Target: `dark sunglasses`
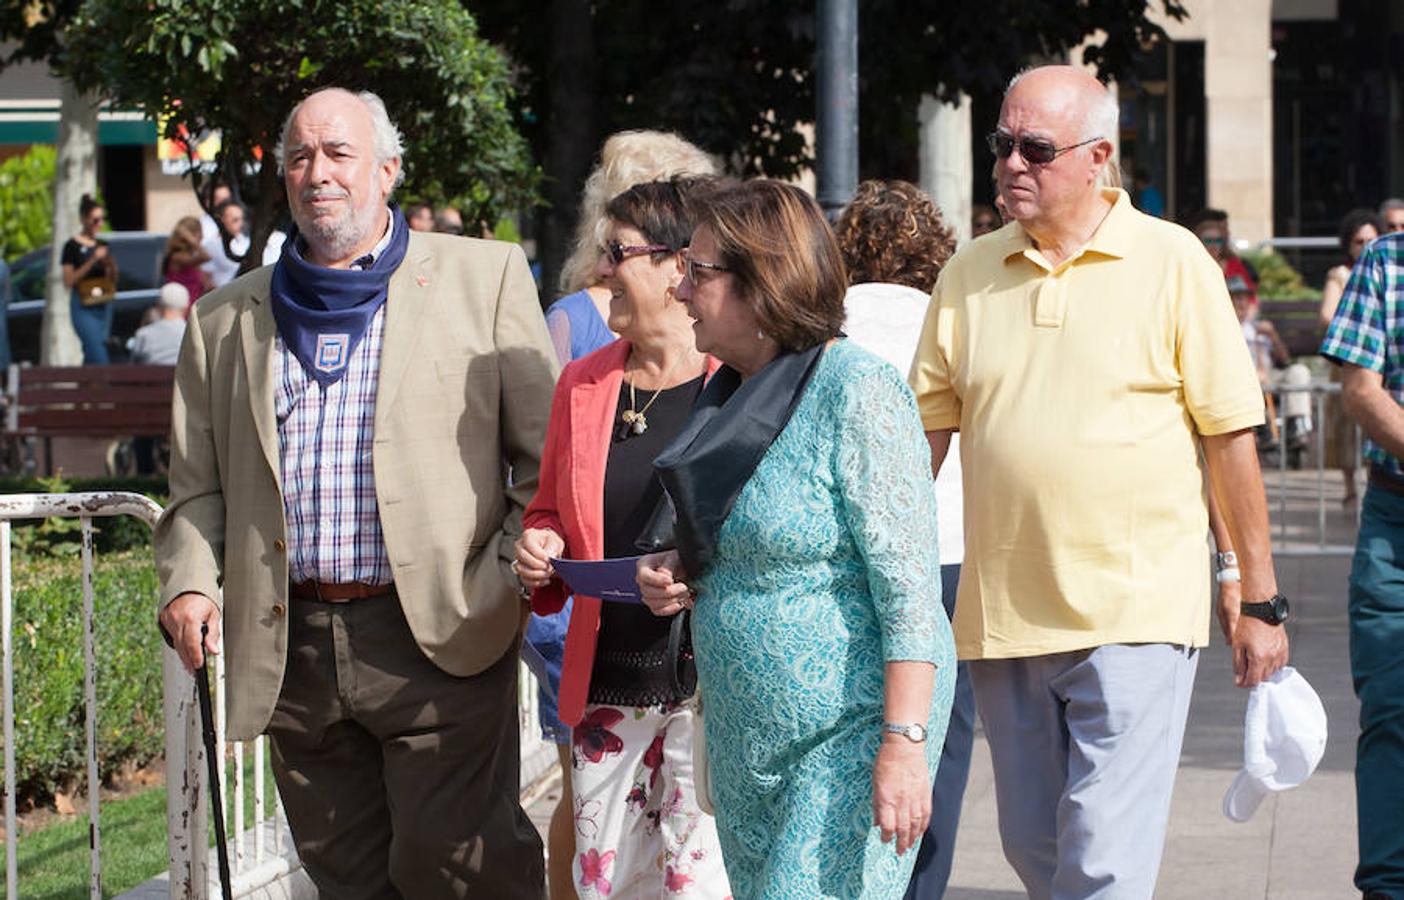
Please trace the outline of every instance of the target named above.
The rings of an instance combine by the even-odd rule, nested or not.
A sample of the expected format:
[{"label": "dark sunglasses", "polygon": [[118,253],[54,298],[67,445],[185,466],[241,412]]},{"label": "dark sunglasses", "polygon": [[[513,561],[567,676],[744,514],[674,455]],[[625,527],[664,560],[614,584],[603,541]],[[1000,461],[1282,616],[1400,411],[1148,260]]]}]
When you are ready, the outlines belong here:
[{"label": "dark sunglasses", "polygon": [[617,266],[627,259],[636,256],[653,253],[670,252],[672,248],[661,244],[633,245],[623,245],[620,241],[610,240],[601,249],[602,254],[608,256],[612,263]]},{"label": "dark sunglasses", "polygon": [[1035,165],[1046,165],[1064,153],[1102,140],[1102,137],[1095,137],[1076,144],[1059,148],[1049,141],[1026,137],[1017,139],[1006,133],[996,131],[987,136],[988,147],[1000,159],[1007,159],[1017,147],[1021,157],[1025,162]]},{"label": "dark sunglasses", "polygon": [[732,271],[728,268],[719,264],[692,259],[689,248],[685,248],[680,251],[686,277],[695,285],[699,284],[698,270],[722,273]]}]

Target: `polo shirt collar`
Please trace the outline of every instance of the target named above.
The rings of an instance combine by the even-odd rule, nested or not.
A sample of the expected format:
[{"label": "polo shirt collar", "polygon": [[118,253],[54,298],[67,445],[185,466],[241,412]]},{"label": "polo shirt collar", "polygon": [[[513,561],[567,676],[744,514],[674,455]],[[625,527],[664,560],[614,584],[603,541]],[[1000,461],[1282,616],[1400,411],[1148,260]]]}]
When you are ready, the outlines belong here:
[{"label": "polo shirt collar", "polygon": [[[1102,188],[1101,195],[1112,202],[1112,207],[1086,244],[1077,254],[1065,262],[1063,266],[1070,265],[1079,258],[1089,253],[1117,259],[1125,258],[1130,248],[1129,226],[1131,218],[1137,214],[1132,205],[1129,196],[1124,190],[1116,188]],[[1042,259],[1031,238],[1020,223],[1014,222],[1004,230],[1001,258],[1007,263],[1016,256],[1026,256],[1035,261]]]}]

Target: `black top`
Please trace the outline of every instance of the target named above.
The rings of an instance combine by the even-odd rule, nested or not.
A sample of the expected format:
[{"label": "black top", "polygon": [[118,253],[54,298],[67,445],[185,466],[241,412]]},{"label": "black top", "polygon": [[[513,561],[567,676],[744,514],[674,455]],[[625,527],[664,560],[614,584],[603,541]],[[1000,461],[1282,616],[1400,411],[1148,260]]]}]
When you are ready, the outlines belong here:
[{"label": "black top", "polygon": [[[635,543],[661,498],[662,488],[652,468],[653,458],[671,442],[688,418],[703,381],[701,376],[680,385],[660,391],[655,401],[653,391],[636,390],[636,410],[647,406],[645,431],[638,435],[622,422],[621,415],[631,408],[628,383],[622,384],[615,414],[604,485],[604,554],[607,559],[639,554]],[[670,658],[669,647],[673,618],[656,617],[646,606],[603,602],[588,701],[621,706],[651,706],[681,701],[691,694],[695,679],[690,634],[684,624],[678,660]]]},{"label": "black top", "polygon": [[[70,265],[77,269],[84,265],[94,252],[98,246],[105,246],[104,242],[98,241],[93,245],[84,245],[74,238],[70,238],[63,247],[61,255],[61,264]],[[94,273],[90,271],[90,276]]]}]

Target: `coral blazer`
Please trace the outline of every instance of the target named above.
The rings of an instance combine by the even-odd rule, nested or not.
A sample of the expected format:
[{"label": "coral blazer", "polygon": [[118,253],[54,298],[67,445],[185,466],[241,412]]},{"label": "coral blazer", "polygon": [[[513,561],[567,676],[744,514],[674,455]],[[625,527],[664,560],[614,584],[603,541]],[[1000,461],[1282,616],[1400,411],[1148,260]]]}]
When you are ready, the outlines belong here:
[{"label": "coral blazer", "polygon": [[[564,538],[566,558],[593,560],[603,558],[603,494],[607,462],[624,368],[632,345],[621,338],[567,365],[556,386],[542,458],[538,490],[523,516],[524,528],[549,528]],[[574,726],[580,721],[586,704],[600,620],[601,600],[576,594],[566,639],[557,713],[562,722]],[[533,592],[532,609],[543,616],[562,610],[568,593],[563,582],[557,579]],[[708,356],[707,373],[709,377],[721,363]]]}]

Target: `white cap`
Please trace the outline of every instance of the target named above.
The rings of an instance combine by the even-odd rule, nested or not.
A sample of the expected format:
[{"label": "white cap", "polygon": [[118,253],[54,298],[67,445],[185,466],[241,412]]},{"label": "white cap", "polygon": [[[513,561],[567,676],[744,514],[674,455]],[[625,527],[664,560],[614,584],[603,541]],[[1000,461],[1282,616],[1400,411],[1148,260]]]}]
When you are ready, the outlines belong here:
[{"label": "white cap", "polygon": [[1293,667],[1284,667],[1267,680],[1256,686],[1249,696],[1244,726],[1244,765],[1224,795],[1223,812],[1229,819],[1239,822],[1249,821],[1267,794],[1301,785],[1312,774],[1323,755],[1327,739],[1327,717],[1319,697],[1305,679]]},{"label": "white cap", "polygon": [[190,305],[190,297],[188,289],[182,284],[175,282],[167,282],[161,286],[157,304],[158,308],[166,310],[185,311]]}]

